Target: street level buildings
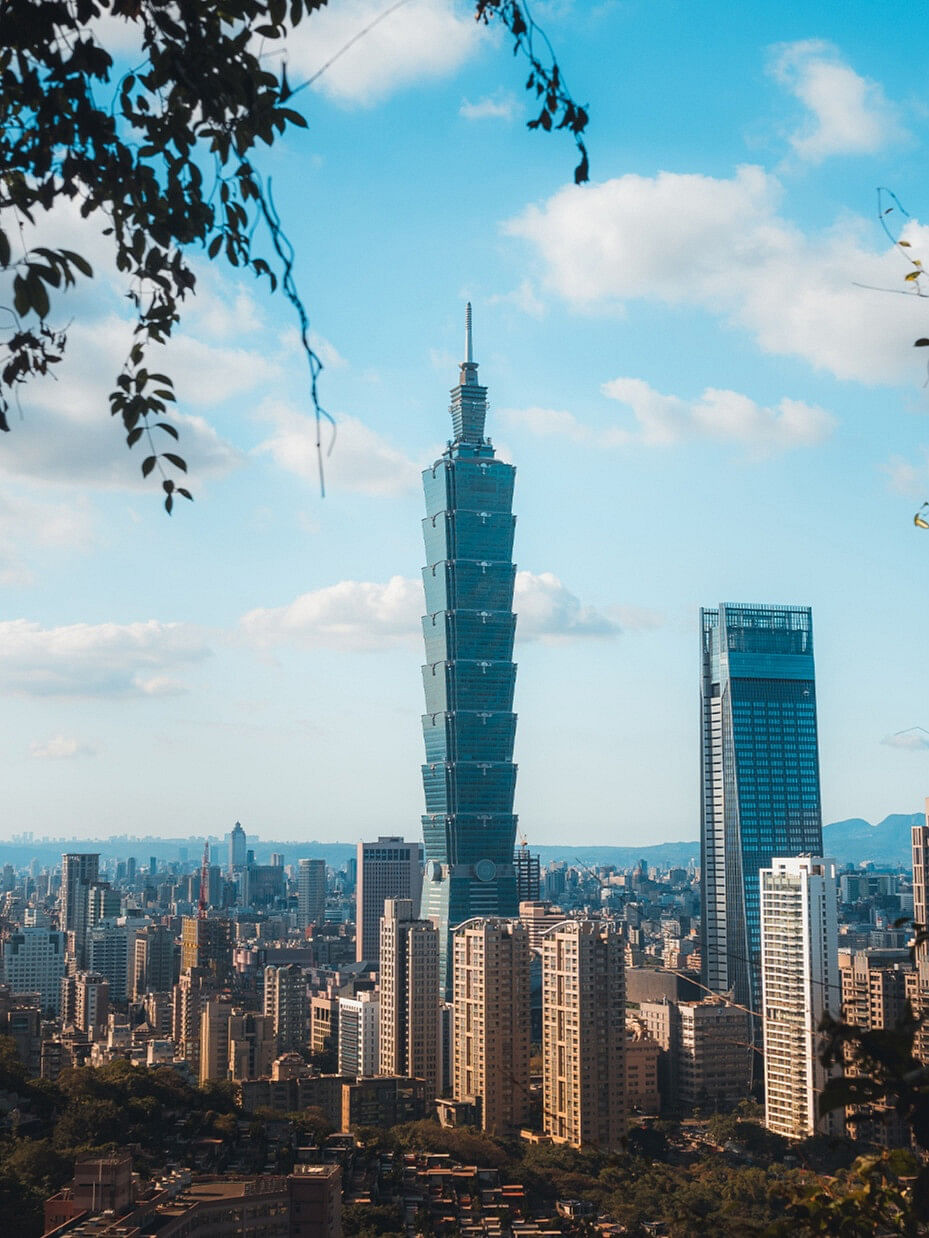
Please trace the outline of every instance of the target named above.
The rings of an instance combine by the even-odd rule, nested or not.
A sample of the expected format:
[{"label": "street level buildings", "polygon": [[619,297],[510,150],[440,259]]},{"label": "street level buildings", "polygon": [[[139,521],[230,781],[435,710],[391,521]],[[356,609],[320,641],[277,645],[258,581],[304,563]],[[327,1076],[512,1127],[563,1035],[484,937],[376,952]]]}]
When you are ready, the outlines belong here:
[{"label": "street level buildings", "polygon": [[819,857],[777,857],[760,873],[760,915],[762,958],[762,997],[766,1122],[770,1130],[788,1137],[802,1139],[817,1133],[839,1134],[844,1123],[838,1113],[820,1116],[818,1101],[829,1074],[820,1061],[819,1027],[824,1014],[841,1015],[841,996],[837,941],[837,890],[835,861]]},{"label": "street level buildings", "polygon": [[517,822],[513,810],[516,775],[513,753],[516,723],[513,705],[515,683],[513,594],[516,569],[512,559],[515,519],[511,510],[516,469],[496,457],[490,438],[485,437],[486,388],[481,386],[473,357],[470,304],[467,308],[465,358],[450,398],[453,436],[441,458],[423,474],[427,513],[423,523],[426,564],[423,573],[427,614],[423,618],[426,661],[423,672],[425,694],[423,779],[425,796],[423,823],[426,864],[422,914],[438,925],[443,996],[451,997],[451,929],[473,916],[516,916],[517,898],[513,856]]},{"label": "street level buildings", "polygon": [[704,904],[701,949],[704,984],[717,993],[733,992],[737,1003],[759,1011],[761,997],[758,874],[774,857],[822,853],[822,836],[812,620],[809,607],[721,604],[718,608],[701,610],[702,732],[701,874]]}]

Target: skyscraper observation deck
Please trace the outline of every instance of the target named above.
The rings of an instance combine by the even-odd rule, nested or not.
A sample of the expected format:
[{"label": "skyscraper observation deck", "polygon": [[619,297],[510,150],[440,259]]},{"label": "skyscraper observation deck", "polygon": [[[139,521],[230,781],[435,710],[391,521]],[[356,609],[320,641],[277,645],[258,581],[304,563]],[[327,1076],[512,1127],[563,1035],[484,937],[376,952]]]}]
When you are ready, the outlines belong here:
[{"label": "skyscraper observation deck", "polygon": [[484,436],[487,388],[479,386],[473,357],[470,304],[466,316],[466,349],[457,386],[450,393],[454,437],[440,459],[423,473],[427,515],[422,524],[427,564],[423,572],[427,613],[423,619],[426,659],[423,669],[426,711],[423,717],[426,763],[422,766],[426,811],[423,822],[426,865],[421,914],[437,923],[440,935],[440,965],[443,989],[450,990],[449,930],[473,916],[515,916],[518,908],[513,856],[517,819],[513,812],[516,772],[513,756],[516,722],[513,704],[516,670],[513,653],[516,618],[512,610],[515,570],[512,555],[515,521],[512,510],[515,467],[496,459],[490,439]]}]

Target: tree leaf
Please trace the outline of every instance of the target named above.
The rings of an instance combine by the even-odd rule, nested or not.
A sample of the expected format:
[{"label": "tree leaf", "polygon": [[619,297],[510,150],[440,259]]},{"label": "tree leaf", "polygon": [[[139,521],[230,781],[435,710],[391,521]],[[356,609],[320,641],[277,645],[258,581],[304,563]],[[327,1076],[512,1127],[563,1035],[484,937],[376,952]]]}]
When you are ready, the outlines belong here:
[{"label": "tree leaf", "polygon": [[146,457],[141,466],[143,477],[146,477],[151,473],[155,466],[157,460],[156,456],[152,455],[147,457]]}]

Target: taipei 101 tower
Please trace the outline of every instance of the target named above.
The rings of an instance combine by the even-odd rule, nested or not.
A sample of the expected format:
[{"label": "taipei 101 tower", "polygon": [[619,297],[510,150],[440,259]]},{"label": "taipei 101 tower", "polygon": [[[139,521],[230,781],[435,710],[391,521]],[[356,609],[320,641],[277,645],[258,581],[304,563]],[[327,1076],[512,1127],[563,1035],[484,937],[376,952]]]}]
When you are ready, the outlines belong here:
[{"label": "taipei 101 tower", "polygon": [[423,669],[426,712],[423,717],[426,763],[422,766],[426,809],[423,821],[426,864],[421,914],[439,927],[442,987],[450,996],[452,955],[449,932],[462,922],[474,916],[513,916],[517,914],[516,880],[513,860],[517,818],[513,812],[516,772],[513,756],[516,721],[513,703],[516,670],[513,651],[516,618],[513,611],[515,568],[512,559],[515,518],[512,513],[515,467],[496,459],[490,439],[485,437],[486,388],[479,385],[472,351],[471,306],[467,305],[465,356],[450,407],[454,435],[440,459],[423,473],[427,515],[423,523],[427,565],[423,572],[427,615],[423,618],[426,664]]}]

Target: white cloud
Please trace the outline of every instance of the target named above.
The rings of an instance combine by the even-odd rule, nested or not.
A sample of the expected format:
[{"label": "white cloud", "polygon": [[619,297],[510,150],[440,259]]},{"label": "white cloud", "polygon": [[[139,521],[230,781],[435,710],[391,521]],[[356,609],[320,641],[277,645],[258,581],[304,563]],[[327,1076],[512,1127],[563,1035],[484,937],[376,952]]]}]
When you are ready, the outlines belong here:
[{"label": "white cloud", "polygon": [[38,696],[90,696],[121,697],[163,694],[167,674],[197,664],[211,653],[202,635],[191,626],[152,620],[128,624],[78,624],[46,629],[34,622],[20,619],[0,623],[0,683],[5,691]]},{"label": "white cloud", "polygon": [[[349,491],[375,496],[392,496],[418,489],[420,474],[419,466],[356,417],[337,416],[336,440],[331,454],[323,458],[327,489]],[[260,452],[270,454],[278,466],[315,483],[318,477],[315,418],[281,401],[270,399],[260,405],[258,416],[274,425],[273,434],[256,449]],[[332,436],[331,427],[323,424],[324,451],[328,449]]]},{"label": "white cloud", "polygon": [[518,104],[514,96],[508,93],[498,93],[494,95],[485,97],[475,102],[464,99],[459,109],[459,115],[468,120],[501,119],[508,121],[514,118],[518,110]]},{"label": "white cloud", "polygon": [[[24,416],[12,422],[11,432],[5,436],[0,454],[0,473],[48,482],[150,490],[151,484],[140,477],[142,446],[128,452],[122,426],[110,416],[107,398],[128,347],[130,326],[116,315],[96,321],[81,322],[70,329],[67,354],[55,378],[32,382],[23,398]],[[171,345],[171,352],[156,361],[174,376],[179,408],[190,403],[209,404],[251,387],[270,372],[260,356],[242,350],[215,348],[182,336]],[[182,438],[176,446],[163,432],[157,432],[158,450],[174,450],[186,460],[192,477],[221,475],[237,465],[242,456],[200,416],[177,411],[166,418],[175,424]]]},{"label": "white cloud", "polygon": [[[531,206],[504,226],[509,233],[528,240],[538,250],[549,286],[582,311],[621,310],[627,300],[644,299],[671,306],[703,308],[752,333],[764,352],[797,356],[842,378],[869,382],[900,381],[913,371],[913,338],[921,332],[922,298],[886,295],[854,284],[901,289],[904,270],[899,255],[890,245],[880,251],[870,247],[876,226],[862,219],[843,218],[824,233],[808,235],[780,214],[781,183],[759,167],[741,167],[731,179],[663,172],[652,178],[628,174],[600,184],[563,188],[540,206]],[[929,229],[910,221],[903,232],[914,256],[929,259]]]},{"label": "white cloud", "polygon": [[95,755],[96,749],[91,745],[84,743],[73,737],[68,737],[59,734],[44,742],[34,741],[30,747],[30,756],[36,759],[56,760]]},{"label": "white cloud", "polygon": [[708,387],[698,400],[688,402],[676,396],[660,394],[640,379],[618,378],[602,384],[604,394],[631,409],[638,424],[637,431],[612,431],[629,436],[627,440],[654,446],[670,445],[690,438],[705,438],[742,444],[758,453],[815,445],[827,437],[835,427],[835,419],[822,408],[787,398],[782,399],[776,408],[762,407],[743,394]]},{"label": "white cloud", "polygon": [[518,410],[503,410],[499,415],[509,426],[520,427],[540,436],[557,436],[599,448],[616,448],[635,444],[660,448],[695,439],[708,439],[742,445],[755,455],[819,443],[832,432],[836,420],[822,408],[786,398],[774,408],[763,407],[738,392],[709,388],[696,401],[659,393],[642,380],[618,377],[601,385],[602,393],[631,409],[636,423],[634,428],[613,426],[597,430],[581,422],[569,411],[534,407]]},{"label": "white cloud", "polygon": [[494,295],[489,298],[489,304],[511,304],[529,316],[538,319],[542,318],[546,307],[539,297],[531,280],[525,279],[520,282],[517,288],[508,293]]},{"label": "white cloud", "polygon": [[583,637],[608,637],[618,635],[621,630],[620,624],[614,619],[592,607],[583,605],[554,574],[547,572],[536,574],[526,571],[518,571],[516,577],[514,596],[514,609],[518,615],[517,636],[520,641],[542,640],[548,642]]},{"label": "white cloud", "polygon": [[912,751],[924,751],[929,749],[929,731],[921,727],[913,727],[886,737],[881,741],[884,745],[903,750]]},{"label": "white cloud", "polygon": [[902,136],[897,110],[890,104],[878,83],[860,76],[841,60],[836,48],[824,41],[813,39],[779,45],[774,48],[770,71],[773,77],[790,91],[810,112],[809,120],[789,139],[797,157],[816,164],[833,155],[873,154]]},{"label": "white cloud", "polygon": [[288,642],[299,646],[358,650],[379,649],[409,640],[419,628],[419,618],[423,610],[423,589],[420,581],[394,576],[386,584],[358,581],[344,581],[301,595],[288,605],[278,608],[253,610],[242,617],[241,625],[248,638],[260,648]]},{"label": "white cloud", "polygon": [[[255,609],[242,617],[240,624],[246,638],[260,650],[288,643],[299,647],[350,650],[376,650],[414,642],[420,638],[424,601],[421,581],[396,575],[385,584],[360,581],[344,581],[302,595],[283,607]],[[622,630],[618,617],[584,605],[553,573],[520,571],[516,575],[514,606],[518,616],[517,640],[522,642],[612,636]],[[626,611],[637,627],[655,627],[657,620],[653,613]]]},{"label": "white cloud", "polygon": [[[288,39],[288,77],[294,85],[316,73],[338,54],[338,58],[322,74],[313,87],[342,105],[372,105],[398,90],[419,82],[451,75],[474,54],[480,40],[488,36],[465,5],[460,7],[448,0],[410,0],[375,24],[371,24],[386,11],[381,0],[343,0],[313,13]],[[367,27],[371,28],[349,46]]]}]

